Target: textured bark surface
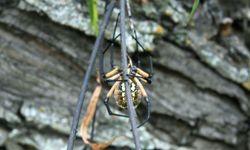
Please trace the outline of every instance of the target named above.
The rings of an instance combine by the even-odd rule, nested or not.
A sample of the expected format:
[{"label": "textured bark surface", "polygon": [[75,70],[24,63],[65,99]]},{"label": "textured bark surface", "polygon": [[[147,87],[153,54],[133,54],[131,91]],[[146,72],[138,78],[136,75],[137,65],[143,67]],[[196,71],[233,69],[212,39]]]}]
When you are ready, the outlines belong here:
[{"label": "textured bark surface", "polygon": [[[195,16],[191,26],[185,27],[186,19],[193,1],[170,0],[166,1],[155,0],[142,3],[134,2],[132,6],[140,40],[148,50],[154,51],[154,74],[152,86],[145,86],[152,101],[152,115],[149,123],[139,129],[141,142],[144,149],[195,150],[250,150],[249,126],[250,106],[250,44],[249,40],[250,30],[250,11],[244,0],[234,2],[223,0],[209,0],[202,2]],[[66,143],[75,106],[80,90],[83,75],[88,63],[89,56],[95,39],[89,25],[86,6],[80,7],[78,2],[69,0],[62,1],[44,0],[14,0],[10,1],[0,1],[0,149],[7,150],[28,150],[39,149],[43,150],[66,149]],[[101,102],[98,106],[95,141],[105,141],[114,136],[125,136],[125,139],[115,141],[110,149],[133,149],[132,138],[128,118],[110,117]],[[229,34],[222,23],[228,16],[234,21],[229,26]],[[95,81],[93,76],[87,94],[86,100],[90,97]],[[81,150],[84,146],[80,138],[78,137],[75,148]],[[111,23],[106,34],[107,39],[111,39],[113,23]],[[133,42],[129,42],[129,50],[134,51]],[[102,15],[103,5],[101,0],[100,7],[100,14]],[[138,110],[139,114],[143,114],[143,105]],[[104,98],[108,88],[102,94],[102,98]],[[118,11],[116,10],[113,17],[113,22]],[[114,104],[113,110],[118,109]],[[82,112],[85,113],[86,106]],[[87,101],[83,104],[87,106]]]}]

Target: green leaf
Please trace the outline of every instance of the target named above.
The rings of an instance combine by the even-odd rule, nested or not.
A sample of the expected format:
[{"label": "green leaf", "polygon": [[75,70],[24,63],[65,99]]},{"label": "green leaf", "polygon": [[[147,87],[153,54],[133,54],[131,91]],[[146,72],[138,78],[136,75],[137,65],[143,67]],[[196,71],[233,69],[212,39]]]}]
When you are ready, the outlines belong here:
[{"label": "green leaf", "polygon": [[200,1],[201,0],[195,0],[193,6],[192,5],[192,10],[188,18],[188,22],[187,20],[188,24],[189,24],[195,13],[195,12],[199,5]]},{"label": "green leaf", "polygon": [[98,12],[97,8],[98,0],[88,0],[88,6],[90,15],[92,30],[94,30],[97,35],[99,30],[98,25]]}]

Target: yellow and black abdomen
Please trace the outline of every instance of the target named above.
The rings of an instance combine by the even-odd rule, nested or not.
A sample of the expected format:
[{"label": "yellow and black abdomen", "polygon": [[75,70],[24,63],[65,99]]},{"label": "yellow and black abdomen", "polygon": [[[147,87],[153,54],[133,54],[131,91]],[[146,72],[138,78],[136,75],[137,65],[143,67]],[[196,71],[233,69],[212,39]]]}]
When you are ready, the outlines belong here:
[{"label": "yellow and black abdomen", "polygon": [[[127,109],[127,105],[126,92],[125,84],[126,83],[122,82],[118,85],[120,86],[115,90],[115,99],[118,106],[123,109]],[[141,93],[138,87],[133,81],[129,80],[130,89],[131,91],[132,101],[135,108],[140,104],[141,100]]]}]

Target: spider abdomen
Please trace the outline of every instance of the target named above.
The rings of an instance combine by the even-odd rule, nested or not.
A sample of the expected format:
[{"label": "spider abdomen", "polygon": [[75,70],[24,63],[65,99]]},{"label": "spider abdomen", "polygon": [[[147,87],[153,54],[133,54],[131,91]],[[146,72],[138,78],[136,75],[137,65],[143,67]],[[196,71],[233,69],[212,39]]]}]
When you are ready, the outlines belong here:
[{"label": "spider abdomen", "polygon": [[[115,99],[118,106],[123,109],[127,109],[128,104],[127,106],[126,92],[125,83],[123,82],[121,82],[115,91]],[[138,87],[133,81],[129,80],[130,81],[129,83],[131,92],[132,100],[133,104],[135,108],[140,104],[141,100],[140,101],[141,95],[141,93],[139,89],[138,88]]]}]

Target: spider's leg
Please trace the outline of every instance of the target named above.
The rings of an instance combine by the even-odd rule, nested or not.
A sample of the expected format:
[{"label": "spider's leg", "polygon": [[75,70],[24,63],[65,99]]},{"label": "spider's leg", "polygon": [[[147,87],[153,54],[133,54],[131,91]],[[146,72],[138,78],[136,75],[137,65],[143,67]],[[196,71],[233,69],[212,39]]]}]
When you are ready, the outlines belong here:
[{"label": "spider's leg", "polygon": [[[108,44],[102,51],[99,55],[99,64],[100,68],[99,71],[101,75],[102,75],[106,74],[103,72],[105,72],[104,69],[104,55],[111,46],[111,51],[113,51],[112,48],[113,50],[114,41],[121,36],[120,35],[120,34],[116,36],[111,43]],[[111,64],[111,67],[112,69],[115,68],[114,62],[113,59],[114,61],[113,55],[111,59],[110,57],[111,61],[110,59],[111,63],[110,61]]]},{"label": "spider's leg", "polygon": [[115,68],[105,74],[103,71],[101,75],[103,80],[106,81],[110,80],[114,80],[120,77],[120,72],[121,72],[119,68],[117,67],[115,67]]},{"label": "spider's leg", "polygon": [[110,115],[122,117],[130,117],[127,115],[119,114],[113,113],[110,107],[108,102],[109,100],[109,98],[106,98],[104,101],[104,103],[106,107],[109,114]]},{"label": "spider's leg", "polygon": [[[136,50],[136,53],[135,51],[137,65],[139,67],[141,67],[141,62],[140,55],[138,50]],[[138,45],[136,46],[138,47]],[[137,49],[138,49],[139,48],[137,48]]]},{"label": "spider's leg", "polygon": [[145,83],[149,83],[150,85],[151,81],[151,78],[152,76],[146,72],[141,69],[136,67],[137,66],[135,66],[131,67],[131,68],[133,72],[133,76],[138,78],[145,82]]},{"label": "spider's leg", "polygon": [[136,52],[135,52],[137,64],[138,67],[141,67],[141,61],[139,49],[138,43],[137,34],[136,30],[134,30],[134,34],[136,41],[137,45],[136,43]]},{"label": "spider's leg", "polygon": [[141,69],[136,67],[136,73],[143,77],[144,78],[149,78],[150,76],[151,75]]},{"label": "spider's leg", "polygon": [[147,115],[146,119],[143,120],[140,125],[137,126],[137,128],[138,128],[142,126],[146,123],[147,123],[150,118],[151,110],[151,106],[150,99],[148,97],[144,97],[145,102],[146,100],[147,106]]},{"label": "spider's leg", "polygon": [[128,76],[132,78],[136,77],[137,78],[141,81],[145,82],[146,83],[150,83],[152,82],[148,81],[150,79],[145,78],[140,75],[136,73],[137,74],[127,74]]},{"label": "spider's leg", "polygon": [[114,66],[114,45],[113,47],[114,43],[112,43],[112,46],[110,52],[110,67],[113,68],[114,68],[115,64]]},{"label": "spider's leg", "polygon": [[148,122],[149,118],[150,118],[151,110],[151,104],[147,94],[146,91],[143,86],[139,80],[140,79],[135,78],[133,79],[138,86],[141,91],[143,97],[147,104],[147,115],[146,119],[143,120],[141,124],[136,127],[138,128],[142,126],[147,122]]},{"label": "spider's leg", "polygon": [[113,38],[111,42],[103,49],[99,56],[99,60],[100,60],[99,64],[100,68],[100,73],[103,74],[104,74],[104,55],[111,46],[111,51],[110,49],[111,55],[110,62],[111,68],[114,68],[115,64],[114,66],[114,44],[115,40],[119,38],[120,36],[120,34],[117,35],[117,36]]},{"label": "spider's leg", "polygon": [[[135,31],[135,36],[132,36],[132,37],[136,42],[137,44],[136,45],[140,47],[142,50],[142,51],[147,53],[148,57],[149,64],[150,66],[149,65],[150,68],[150,72],[149,70],[151,77],[153,73],[153,65],[152,58],[151,54],[147,52],[138,40],[137,35],[136,37],[136,33]],[[136,56],[137,54],[138,67],[140,67],[140,63],[139,65],[140,62],[139,58],[140,60],[139,55],[139,51],[137,51],[137,52]]]},{"label": "spider's leg", "polygon": [[109,78],[119,73],[119,69],[120,68],[116,67],[115,68],[105,74],[104,73],[101,75],[105,78]]},{"label": "spider's leg", "polygon": [[140,54],[139,49],[140,45],[138,44],[138,40],[137,33],[135,29],[132,30],[134,31],[132,31],[134,35],[132,35],[132,38],[135,39],[136,43],[136,47],[135,51],[136,61],[137,64],[135,64],[139,67],[141,67],[141,61],[140,56],[139,52]]},{"label": "spider's leg", "polygon": [[150,67],[149,73],[152,78],[153,72],[153,65],[152,56],[149,55],[149,59]]},{"label": "spider's leg", "polygon": [[[121,34],[116,35],[117,24],[118,24],[120,14],[119,12],[116,22],[115,27],[113,33],[112,39],[110,43],[103,49],[102,53],[102,57],[104,57],[104,55],[107,51],[107,49],[108,51],[110,47],[111,48],[110,51],[110,64],[111,68],[114,68],[115,64],[114,66],[114,45],[115,41],[119,38]],[[103,67],[103,62],[102,65]]]},{"label": "spider's leg", "polygon": [[116,81],[116,79],[117,79],[121,76],[119,72],[115,74],[108,78],[107,77],[107,81]]},{"label": "spider's leg", "polygon": [[137,37],[138,36],[133,36],[132,34],[132,38],[135,40],[137,44],[135,45],[137,45],[141,48],[143,52],[147,52],[146,51],[139,41]]},{"label": "spider's leg", "polygon": [[114,43],[117,38],[120,37],[121,34],[118,34],[116,37],[116,31],[118,24],[120,16],[120,12],[117,17],[114,29],[113,33],[112,42],[112,46],[110,52],[110,64],[112,69],[115,65],[114,64]]},{"label": "spider's leg", "polygon": [[149,75],[146,77],[141,76],[140,74],[136,73],[135,77],[136,76],[137,77],[142,81],[146,83],[151,84],[152,80],[151,79],[151,75],[147,74]]},{"label": "spider's leg", "polygon": [[134,76],[137,77],[139,80],[144,82],[145,83],[149,83],[150,85],[151,81],[151,78],[144,78],[137,74]]},{"label": "spider's leg", "polygon": [[136,45],[135,52],[136,60],[137,64],[136,65],[140,67],[140,63],[139,52],[138,54],[139,50],[139,47],[137,43],[138,39],[137,41],[137,33],[135,29],[134,23],[134,19],[133,21],[130,5],[128,0],[126,4],[127,8],[127,11],[129,19],[130,29],[132,33],[131,34],[132,38],[136,39],[135,42],[136,40]]},{"label": "spider's leg", "polygon": [[103,49],[102,53],[105,54],[109,48],[114,46],[114,44],[115,40],[119,38],[121,34],[118,34],[118,35],[114,37],[110,43]]},{"label": "spider's leg", "polygon": [[123,117],[129,117],[126,115],[113,113],[110,107],[108,101],[109,103],[109,99],[113,94],[114,92],[117,87],[118,85],[119,87],[120,81],[116,81],[116,82],[112,87],[108,93],[106,99],[105,97],[104,103],[106,107],[109,114],[110,115],[118,116]]}]

